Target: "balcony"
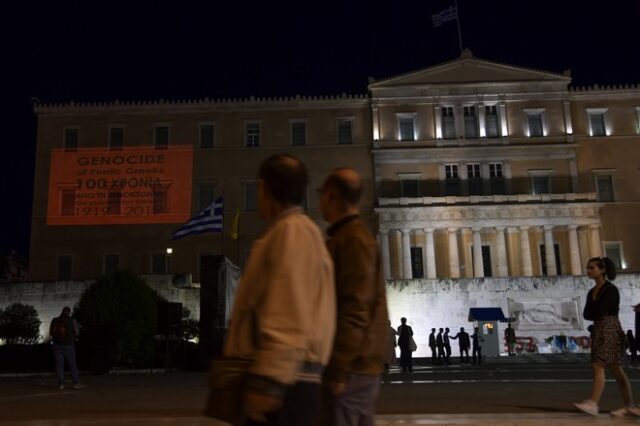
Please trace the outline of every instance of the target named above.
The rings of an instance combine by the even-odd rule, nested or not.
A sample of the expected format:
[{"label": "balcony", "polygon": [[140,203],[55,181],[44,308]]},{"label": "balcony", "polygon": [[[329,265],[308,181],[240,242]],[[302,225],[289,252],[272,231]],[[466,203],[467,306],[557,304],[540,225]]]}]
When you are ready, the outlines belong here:
[{"label": "balcony", "polygon": [[389,198],[378,198],[378,207],[431,206],[454,205],[472,205],[495,204],[524,204],[547,203],[588,202],[597,202],[596,193],[590,192],[588,193],[535,194],[495,195],[446,196],[440,197],[411,197]]}]

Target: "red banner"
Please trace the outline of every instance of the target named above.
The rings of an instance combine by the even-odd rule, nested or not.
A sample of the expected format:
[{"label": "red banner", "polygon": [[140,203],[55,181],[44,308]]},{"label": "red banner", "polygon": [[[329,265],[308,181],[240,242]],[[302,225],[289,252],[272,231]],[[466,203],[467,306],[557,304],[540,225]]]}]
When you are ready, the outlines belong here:
[{"label": "red banner", "polygon": [[149,224],[154,223],[183,223],[191,217],[191,197],[193,152],[190,145],[159,150],[152,147],[129,147],[118,151],[85,148],[70,152],[59,149],[52,150],[47,219],[47,225]]}]

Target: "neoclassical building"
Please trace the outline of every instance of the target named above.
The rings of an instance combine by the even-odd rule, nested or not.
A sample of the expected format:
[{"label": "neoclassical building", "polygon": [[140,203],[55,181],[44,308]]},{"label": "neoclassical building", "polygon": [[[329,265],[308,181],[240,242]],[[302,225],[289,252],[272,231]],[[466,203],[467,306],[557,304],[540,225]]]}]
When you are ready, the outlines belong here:
[{"label": "neoclassical building", "polygon": [[[309,168],[312,181],[306,203],[307,212],[323,227],[314,190],[334,167],[351,166],[363,175],[366,188],[363,208],[379,238],[387,279],[579,275],[588,257],[607,254],[625,271],[640,271],[640,185],[640,87],[572,88],[570,73],[558,74],[480,60],[467,52],[455,61],[369,83],[369,95],[175,101],[43,104],[33,107],[39,119],[29,278],[33,280],[89,279],[123,266],[142,274],[188,273],[197,282],[200,256],[223,253],[240,265],[263,224],[256,213],[255,176],[260,161],[273,153],[288,152],[302,159]],[[224,196],[224,234],[203,234],[170,242],[171,232],[218,197]],[[230,238],[231,222],[239,210],[239,239]]]}]

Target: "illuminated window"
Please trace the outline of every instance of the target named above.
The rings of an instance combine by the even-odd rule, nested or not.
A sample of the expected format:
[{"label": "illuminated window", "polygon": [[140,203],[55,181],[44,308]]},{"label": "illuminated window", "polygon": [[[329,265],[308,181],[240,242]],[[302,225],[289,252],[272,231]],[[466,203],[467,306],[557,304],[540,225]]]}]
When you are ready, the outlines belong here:
[{"label": "illuminated window", "polygon": [[109,191],[107,201],[107,209],[109,215],[117,215],[121,214],[121,207],[122,191]]},{"label": "illuminated window", "polygon": [[339,145],[348,145],[352,144],[352,119],[337,119],[337,133],[338,141],[337,141]]},{"label": "illuminated window", "polygon": [[617,269],[624,269],[625,267],[623,260],[623,256],[622,243],[617,241],[615,242],[605,241],[607,242],[603,242],[605,256],[612,260]]},{"label": "illuminated window", "polygon": [[500,137],[500,126],[498,114],[498,109],[496,105],[489,106],[485,106],[485,127],[486,137],[491,138]]},{"label": "illuminated window", "polygon": [[404,141],[412,141],[417,139],[416,135],[415,120],[415,113],[398,113],[397,116],[398,134],[399,140]]},{"label": "illuminated window", "polygon": [[120,269],[120,264],[119,259],[121,257],[117,254],[105,254],[104,257],[104,272],[105,274],[109,274],[115,272]]},{"label": "illuminated window", "polygon": [[214,124],[208,123],[202,123],[199,127],[200,148],[205,149],[210,149],[214,147],[215,129]]},{"label": "illuminated window", "polygon": [[463,106],[464,118],[464,124],[465,138],[478,138],[479,133],[478,126],[478,121],[475,106]]},{"label": "illuminated window", "polygon": [[260,123],[253,122],[249,123],[245,123],[245,146],[250,147],[259,147],[260,145],[261,127]]},{"label": "illuminated window", "polygon": [[290,129],[291,145],[296,146],[302,146],[306,145],[306,123],[303,121],[292,121],[290,124]]},{"label": "illuminated window", "polygon": [[75,215],[75,203],[76,197],[75,193],[76,191],[72,189],[61,190],[61,210],[60,214],[63,216],[71,216]]},{"label": "illuminated window", "polygon": [[444,139],[455,139],[456,137],[455,124],[454,107],[442,107],[442,130]]},{"label": "illuminated window", "polygon": [[120,127],[109,127],[109,150],[122,150],[123,146],[124,138],[124,128]]},{"label": "illuminated window", "polygon": [[503,163],[489,163],[489,173],[491,192],[492,195],[504,195],[506,187],[505,184],[505,179],[503,173]]},{"label": "illuminated window", "polygon": [[606,136],[605,117],[604,112],[589,112],[589,119],[591,131],[591,136]]},{"label": "illuminated window", "polygon": [[529,135],[531,137],[543,137],[543,126],[542,115],[541,111],[536,113],[531,113],[528,115]]},{"label": "illuminated window", "polygon": [[64,151],[77,151],[78,145],[78,141],[79,137],[78,136],[79,132],[77,128],[66,128],[64,134]]},{"label": "illuminated window", "polygon": [[482,195],[482,185],[481,169],[480,164],[476,163],[467,164],[467,174],[469,193],[471,195]]},{"label": "illuminated window", "polygon": [[156,149],[167,149],[169,145],[170,139],[170,131],[168,126],[160,125],[154,126],[154,145]]},{"label": "illuminated window", "polygon": [[68,281],[72,279],[72,255],[57,255],[57,281]]},{"label": "illuminated window", "polygon": [[244,209],[246,211],[257,211],[257,183],[254,181],[248,181],[244,182],[243,181]]}]

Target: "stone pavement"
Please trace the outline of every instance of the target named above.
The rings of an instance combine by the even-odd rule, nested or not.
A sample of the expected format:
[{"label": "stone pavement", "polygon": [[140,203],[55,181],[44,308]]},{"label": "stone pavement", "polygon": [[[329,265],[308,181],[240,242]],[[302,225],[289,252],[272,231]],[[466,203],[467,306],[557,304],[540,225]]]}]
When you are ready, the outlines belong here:
[{"label": "stone pavement", "polygon": [[[394,371],[384,379],[377,405],[377,425],[489,425],[493,426],[530,425],[584,425],[640,423],[640,420],[611,419],[607,411],[620,407],[621,403],[615,384],[609,379],[601,405],[602,415],[593,417],[577,412],[571,403],[583,399],[589,394],[591,381],[587,355],[566,354],[507,357],[489,359],[481,366],[458,365],[433,367],[419,359],[413,374],[404,374]],[[220,423],[199,416],[206,396],[205,374],[200,373],[151,374],[145,373],[82,377],[88,389],[57,391],[53,375],[0,375],[0,426],[104,426],[108,425],[139,426],[163,425],[172,426],[216,426]],[[627,367],[635,393],[640,397],[640,371],[636,365]]]}]

